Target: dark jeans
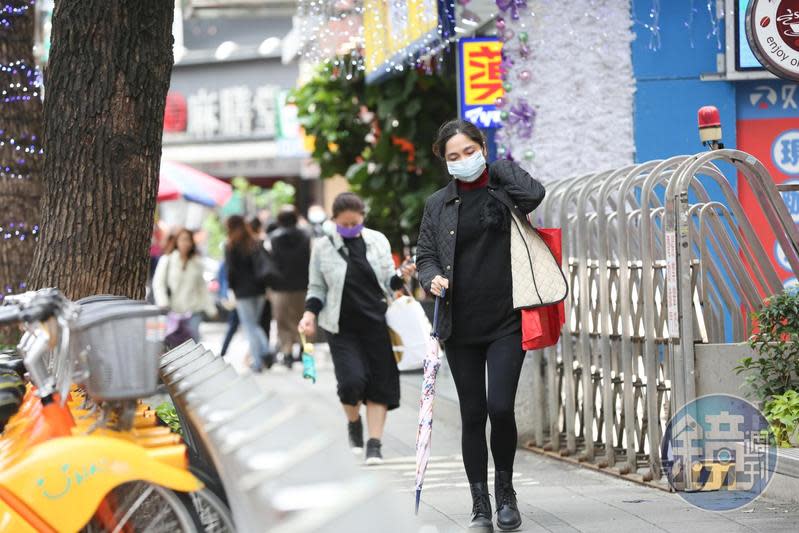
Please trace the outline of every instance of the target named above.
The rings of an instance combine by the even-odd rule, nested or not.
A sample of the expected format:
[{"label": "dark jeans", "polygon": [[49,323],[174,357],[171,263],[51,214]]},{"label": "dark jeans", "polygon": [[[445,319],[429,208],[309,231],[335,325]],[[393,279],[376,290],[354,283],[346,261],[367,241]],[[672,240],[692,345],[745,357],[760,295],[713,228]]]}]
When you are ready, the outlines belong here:
[{"label": "dark jeans", "polygon": [[[462,424],[462,451],[464,464],[469,483],[487,482],[487,469],[488,453],[485,435],[486,421],[491,419],[491,449],[496,471],[512,471],[517,443],[517,432],[514,408],[516,392],[524,359],[520,332],[496,340],[488,344],[470,345],[458,345],[453,340],[446,342],[446,354],[458,394]],[[486,389],[486,367],[488,372],[487,394]]]},{"label": "dark jeans", "polygon": [[[227,323],[228,327],[220,354],[223,358],[226,354],[233,337],[237,331],[240,325],[240,322],[237,310],[235,309],[229,312]],[[267,300],[260,318],[260,324],[268,339],[271,327],[272,313],[270,302]]]},{"label": "dark jeans", "polygon": [[238,329],[240,323],[237,311],[234,309],[229,312],[228,319],[227,323],[228,327],[221,351],[221,356],[224,357],[228,349],[234,335]]}]

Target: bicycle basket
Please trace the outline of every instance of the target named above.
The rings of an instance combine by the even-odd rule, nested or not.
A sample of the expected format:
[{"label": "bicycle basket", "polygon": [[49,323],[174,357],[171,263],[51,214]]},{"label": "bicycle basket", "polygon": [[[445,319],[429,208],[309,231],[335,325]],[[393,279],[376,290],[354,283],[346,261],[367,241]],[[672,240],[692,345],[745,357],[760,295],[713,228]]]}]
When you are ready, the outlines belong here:
[{"label": "bicycle basket", "polygon": [[140,302],[129,301],[84,308],[73,329],[74,340],[70,356],[75,357],[85,354],[89,371],[85,384],[88,394],[97,401],[132,399],[149,396],[157,391],[159,360],[164,351],[166,324],[162,309]]}]

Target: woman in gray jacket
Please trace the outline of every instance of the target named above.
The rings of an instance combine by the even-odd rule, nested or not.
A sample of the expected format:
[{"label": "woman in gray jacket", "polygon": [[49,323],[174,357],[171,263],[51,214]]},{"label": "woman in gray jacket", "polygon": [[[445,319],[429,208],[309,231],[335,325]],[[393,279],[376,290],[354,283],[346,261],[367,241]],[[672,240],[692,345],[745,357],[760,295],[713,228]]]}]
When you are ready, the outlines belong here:
[{"label": "woman in gray jacket", "polygon": [[[385,315],[393,291],[402,287],[403,281],[394,265],[389,242],[383,234],[364,227],[365,209],[363,201],[353,193],[342,193],[334,200],[332,220],[336,223],[337,233],[317,239],[312,249],[305,312],[299,326],[299,330],[309,335],[315,333],[315,320],[327,332],[338,388],[338,395],[348,420],[349,441],[354,453],[363,453],[363,427],[360,415],[361,405],[365,402],[369,436],[366,448],[366,465],[382,463],[381,442],[387,411],[399,406],[399,377]],[[410,276],[415,268],[407,263],[400,274]]]}]

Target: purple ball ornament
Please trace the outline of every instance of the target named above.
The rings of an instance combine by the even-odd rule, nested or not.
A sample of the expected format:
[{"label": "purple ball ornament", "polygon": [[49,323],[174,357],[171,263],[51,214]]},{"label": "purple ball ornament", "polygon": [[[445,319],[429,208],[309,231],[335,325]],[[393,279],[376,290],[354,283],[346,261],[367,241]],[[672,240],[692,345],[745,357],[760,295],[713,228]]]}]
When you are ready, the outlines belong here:
[{"label": "purple ball ornament", "polygon": [[506,27],[506,23],[504,19],[500,18],[499,17],[496,21],[496,26],[497,30],[504,30]]},{"label": "purple ball ornament", "polygon": [[530,71],[526,69],[520,71],[518,75],[519,80],[524,83],[528,83],[532,78],[532,75]]},{"label": "purple ball ornament", "polygon": [[501,109],[506,106],[508,102],[507,101],[504,97],[500,96],[495,100],[495,104],[497,108]]}]

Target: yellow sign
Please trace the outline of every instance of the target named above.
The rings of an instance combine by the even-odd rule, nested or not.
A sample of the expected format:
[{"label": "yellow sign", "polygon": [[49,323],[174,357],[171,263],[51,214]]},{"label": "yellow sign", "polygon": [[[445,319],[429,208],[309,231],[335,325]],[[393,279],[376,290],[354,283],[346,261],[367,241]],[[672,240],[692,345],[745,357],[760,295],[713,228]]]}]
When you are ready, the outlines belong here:
[{"label": "yellow sign", "polygon": [[480,105],[493,105],[498,97],[503,96],[504,92],[500,71],[502,42],[493,40],[487,41],[475,41],[463,42],[463,70],[464,102],[467,106]]},{"label": "yellow sign", "polygon": [[468,120],[481,128],[496,128],[500,122],[500,112],[496,107],[496,99],[504,95],[500,68],[502,59],[501,55],[502,47],[502,42],[494,38],[477,37],[468,39],[464,38],[459,40],[459,105],[461,118]]}]

